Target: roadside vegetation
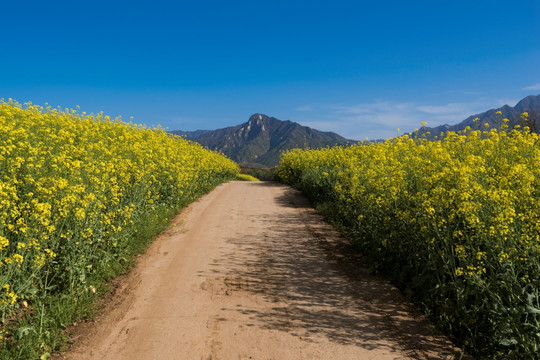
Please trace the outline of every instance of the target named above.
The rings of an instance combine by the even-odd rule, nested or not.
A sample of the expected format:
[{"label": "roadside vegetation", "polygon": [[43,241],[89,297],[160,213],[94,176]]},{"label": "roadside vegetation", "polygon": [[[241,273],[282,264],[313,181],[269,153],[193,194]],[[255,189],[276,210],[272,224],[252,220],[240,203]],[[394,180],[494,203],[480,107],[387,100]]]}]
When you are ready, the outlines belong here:
[{"label": "roadside vegetation", "polygon": [[[440,326],[459,345],[475,356],[492,359],[534,359],[540,352],[540,137],[526,128],[509,130],[504,119],[499,129],[483,127],[483,131],[467,129],[460,133],[449,133],[438,141],[405,136],[379,143],[365,143],[348,147],[337,147],[318,150],[292,150],[282,156],[277,174],[282,181],[303,191],[326,216],[365,254],[374,270],[384,272]],[[527,124],[527,113],[522,117]]]},{"label": "roadside vegetation", "polygon": [[276,167],[261,168],[257,168],[249,167],[242,166],[240,170],[241,174],[246,174],[254,177],[262,181],[272,181],[275,179],[275,175]]},{"label": "roadside vegetation", "polygon": [[260,181],[260,180],[253,176],[246,174],[238,174],[236,178],[236,180],[245,181],[256,181],[254,182]]},{"label": "roadside vegetation", "polygon": [[170,218],[183,207],[220,183],[235,178],[239,171],[238,165],[222,155],[205,149],[199,145],[170,135],[159,129],[151,129],[101,115],[80,114],[75,110],[52,109],[2,100],[0,106],[0,359],[46,359],[50,352],[62,346],[66,339],[64,331],[73,322],[91,315],[95,298],[107,291],[106,282],[125,271],[133,262],[134,255],[141,252],[153,237],[166,227]]}]

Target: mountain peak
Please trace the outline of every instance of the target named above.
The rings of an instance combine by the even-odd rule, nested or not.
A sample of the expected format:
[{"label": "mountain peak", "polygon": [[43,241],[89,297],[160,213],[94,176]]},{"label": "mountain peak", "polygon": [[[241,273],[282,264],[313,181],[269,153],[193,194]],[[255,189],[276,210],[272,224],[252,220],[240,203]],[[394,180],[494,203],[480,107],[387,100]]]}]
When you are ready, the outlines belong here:
[{"label": "mountain peak", "polygon": [[249,124],[256,124],[261,125],[267,122],[271,119],[269,116],[262,114],[258,113],[254,113],[256,114],[251,115],[248,121]]},{"label": "mountain peak", "polygon": [[284,121],[259,113],[255,113],[249,117],[248,121],[236,126],[205,132],[195,137],[187,138],[211,149],[217,149],[238,163],[246,165],[263,167],[278,165],[280,152],[295,148],[316,148],[328,146],[348,144],[348,140],[334,133],[328,133],[305,127],[291,121]]},{"label": "mountain peak", "polygon": [[248,121],[249,122],[253,121],[262,120],[265,118],[269,118],[268,116],[260,113],[256,113],[252,115],[251,115]]},{"label": "mountain peak", "polygon": [[540,95],[534,96],[536,95],[531,95],[526,97],[520,101],[516,104],[515,109],[522,112],[533,109],[537,111],[540,107]]}]

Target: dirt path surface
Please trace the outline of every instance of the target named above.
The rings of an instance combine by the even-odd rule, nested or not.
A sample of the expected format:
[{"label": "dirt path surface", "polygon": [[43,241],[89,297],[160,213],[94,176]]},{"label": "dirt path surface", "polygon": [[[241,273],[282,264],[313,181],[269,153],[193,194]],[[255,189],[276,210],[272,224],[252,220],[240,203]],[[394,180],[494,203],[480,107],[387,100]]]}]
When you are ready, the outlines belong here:
[{"label": "dirt path surface", "polygon": [[458,352],[446,338],[435,334],[433,327],[408,304],[396,289],[361,266],[361,260],[354,256],[346,242],[317,214],[297,191],[271,182],[232,182],[222,185],[183,211],[172,226],[160,236],[121,285],[94,322],[79,327],[76,343],[69,352],[54,356],[59,359],[160,359],[230,360],[237,359],[277,360],[284,359],[451,359]]}]

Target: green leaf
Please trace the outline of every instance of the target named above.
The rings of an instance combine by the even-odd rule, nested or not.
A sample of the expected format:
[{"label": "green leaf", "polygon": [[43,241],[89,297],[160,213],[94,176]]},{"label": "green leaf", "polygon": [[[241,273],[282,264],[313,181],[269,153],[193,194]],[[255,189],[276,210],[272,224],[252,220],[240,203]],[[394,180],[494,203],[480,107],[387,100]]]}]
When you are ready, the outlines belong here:
[{"label": "green leaf", "polygon": [[540,310],[533,307],[529,305],[526,305],[526,313],[531,314],[540,314]]},{"label": "green leaf", "polygon": [[514,339],[504,339],[502,340],[501,340],[500,344],[504,346],[509,346],[514,345],[518,343],[518,341]]},{"label": "green leaf", "polygon": [[21,339],[25,336],[26,336],[32,331],[34,331],[33,327],[28,326],[26,327],[22,327],[17,330],[17,334],[19,339]]}]

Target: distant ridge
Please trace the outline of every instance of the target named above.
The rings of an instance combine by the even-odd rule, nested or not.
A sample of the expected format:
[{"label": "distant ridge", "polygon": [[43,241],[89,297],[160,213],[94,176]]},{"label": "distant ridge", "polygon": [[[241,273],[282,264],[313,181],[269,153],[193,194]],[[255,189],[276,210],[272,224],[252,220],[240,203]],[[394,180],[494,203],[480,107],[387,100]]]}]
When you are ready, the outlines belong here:
[{"label": "distant ridge", "polygon": [[171,133],[183,136],[189,140],[197,142],[210,149],[220,151],[241,165],[257,167],[267,167],[276,166],[279,162],[279,155],[283,151],[295,148],[319,148],[327,146],[353,144],[356,141],[348,140],[333,132],[324,132],[310,128],[288,120],[284,121],[258,113],[252,115],[247,122],[239,125],[215,130],[199,130],[190,132],[178,131],[171,131]]},{"label": "distant ridge", "polygon": [[206,130],[186,131],[176,130],[169,132],[188,138],[192,138],[197,137],[201,135],[210,131],[212,130]]},{"label": "distant ridge", "polygon": [[[428,138],[433,138],[449,131],[456,132],[464,130],[468,125],[472,130],[481,129],[485,129],[484,124],[489,123],[489,129],[495,127],[499,128],[501,120],[505,118],[509,120],[508,125],[511,130],[517,125],[522,125],[521,113],[525,112],[529,112],[532,130],[536,131],[540,130],[540,119],[538,115],[540,114],[540,95],[530,95],[521,100],[513,107],[506,105],[496,109],[491,109],[482,113],[470,116],[458,124],[452,125],[447,124],[434,127],[424,127],[415,134],[421,136],[429,132]],[[475,117],[480,120],[475,122]],[[502,114],[496,114],[499,110]]]}]

